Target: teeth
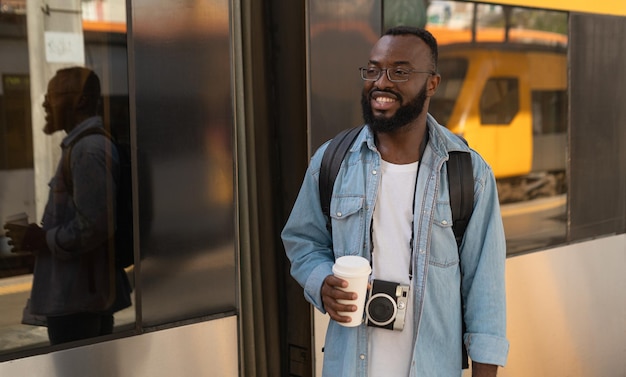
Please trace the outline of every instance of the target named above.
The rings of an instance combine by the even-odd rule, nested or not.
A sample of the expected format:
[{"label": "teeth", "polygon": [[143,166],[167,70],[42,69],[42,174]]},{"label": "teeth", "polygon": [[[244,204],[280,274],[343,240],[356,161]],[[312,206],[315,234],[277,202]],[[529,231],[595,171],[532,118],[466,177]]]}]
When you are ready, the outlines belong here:
[{"label": "teeth", "polygon": [[377,102],[386,103],[384,102],[388,103],[395,102],[395,100],[391,98],[385,97],[379,97],[375,99]]}]

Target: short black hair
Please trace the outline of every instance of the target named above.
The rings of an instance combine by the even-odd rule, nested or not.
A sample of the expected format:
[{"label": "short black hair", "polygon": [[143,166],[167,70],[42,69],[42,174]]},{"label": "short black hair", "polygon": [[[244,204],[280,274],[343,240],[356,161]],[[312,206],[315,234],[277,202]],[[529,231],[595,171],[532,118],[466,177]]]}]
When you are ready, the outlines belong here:
[{"label": "short black hair", "polygon": [[427,44],[431,51],[431,59],[434,66],[435,71],[437,70],[438,58],[438,49],[437,42],[434,36],[428,31],[424,29],[415,27],[405,26],[398,26],[388,29],[383,35],[395,36],[408,35],[412,35],[416,36],[422,40]]},{"label": "short black hair", "polygon": [[95,72],[88,68],[75,66],[73,67],[59,69],[56,73],[56,77],[60,80],[60,84],[66,91],[78,91],[86,99],[84,111],[90,115],[97,113],[101,94],[101,90],[100,81]]}]

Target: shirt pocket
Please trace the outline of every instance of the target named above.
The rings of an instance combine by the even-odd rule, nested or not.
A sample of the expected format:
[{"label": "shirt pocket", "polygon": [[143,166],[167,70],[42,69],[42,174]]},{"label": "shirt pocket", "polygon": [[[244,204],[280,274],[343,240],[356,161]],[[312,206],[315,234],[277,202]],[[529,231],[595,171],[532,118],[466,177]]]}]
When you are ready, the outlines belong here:
[{"label": "shirt pocket", "polygon": [[445,268],[456,266],[459,262],[459,254],[452,226],[453,225],[451,209],[448,201],[443,202],[437,202],[433,218],[430,255],[429,263],[434,266]]},{"label": "shirt pocket", "polygon": [[334,197],[331,203],[330,214],[332,226],[333,246],[334,253],[336,258],[345,255],[360,255],[362,250],[365,222],[364,210],[363,208],[364,198],[361,196],[341,196]]}]

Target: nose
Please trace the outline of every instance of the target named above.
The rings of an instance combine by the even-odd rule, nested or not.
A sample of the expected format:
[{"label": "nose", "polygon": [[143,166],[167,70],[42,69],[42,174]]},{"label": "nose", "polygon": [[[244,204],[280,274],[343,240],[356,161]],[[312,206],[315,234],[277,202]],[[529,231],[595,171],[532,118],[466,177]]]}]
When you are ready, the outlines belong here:
[{"label": "nose", "polygon": [[388,68],[385,68],[381,70],[380,76],[375,82],[374,80],[374,85],[379,88],[381,88],[393,86],[393,82],[389,79],[388,72]]}]

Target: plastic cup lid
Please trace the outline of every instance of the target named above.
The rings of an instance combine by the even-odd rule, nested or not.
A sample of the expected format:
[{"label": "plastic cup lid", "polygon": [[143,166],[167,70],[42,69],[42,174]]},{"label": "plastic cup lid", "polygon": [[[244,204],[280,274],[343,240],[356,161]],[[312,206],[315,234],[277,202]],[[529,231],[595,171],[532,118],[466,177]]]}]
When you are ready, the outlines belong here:
[{"label": "plastic cup lid", "polygon": [[335,263],[333,267],[333,273],[340,274],[344,276],[350,277],[352,276],[356,277],[365,275],[369,275],[371,272],[371,267],[369,261],[365,258],[358,256],[343,256],[336,259]]}]

